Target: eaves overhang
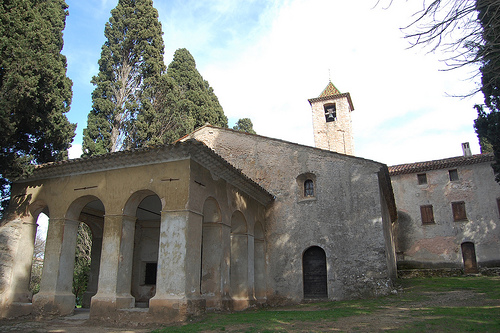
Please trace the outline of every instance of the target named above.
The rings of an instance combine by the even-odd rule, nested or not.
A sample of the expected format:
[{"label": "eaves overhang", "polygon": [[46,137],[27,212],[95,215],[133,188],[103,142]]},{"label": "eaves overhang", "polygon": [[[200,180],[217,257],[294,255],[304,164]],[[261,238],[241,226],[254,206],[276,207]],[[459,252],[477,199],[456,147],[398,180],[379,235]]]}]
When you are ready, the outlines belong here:
[{"label": "eaves overhang", "polygon": [[390,176],[394,176],[403,174],[407,174],[416,173],[434,170],[452,168],[461,166],[477,164],[479,163],[494,162],[495,158],[493,153],[486,153],[484,154],[480,154],[469,156],[461,156],[437,160],[419,162],[390,166],[388,168]]},{"label": "eaves overhang", "polygon": [[315,98],[308,99],[309,102],[312,106],[313,103],[331,100],[334,100],[342,98],[347,98],[350,108],[350,111],[354,111],[354,108],[353,103],[351,97],[349,92],[335,95],[324,96]]},{"label": "eaves overhang", "polygon": [[162,163],[190,159],[207,168],[211,173],[238,188],[266,206],[274,200],[274,196],[261,186],[237,169],[203,143],[192,139],[184,142],[178,142],[172,145],[167,145],[151,148],[143,148],[111,153],[85,158],[80,158],[45,164],[37,166],[32,174],[28,177],[17,180],[16,183],[26,183],[48,179],[93,173]]}]

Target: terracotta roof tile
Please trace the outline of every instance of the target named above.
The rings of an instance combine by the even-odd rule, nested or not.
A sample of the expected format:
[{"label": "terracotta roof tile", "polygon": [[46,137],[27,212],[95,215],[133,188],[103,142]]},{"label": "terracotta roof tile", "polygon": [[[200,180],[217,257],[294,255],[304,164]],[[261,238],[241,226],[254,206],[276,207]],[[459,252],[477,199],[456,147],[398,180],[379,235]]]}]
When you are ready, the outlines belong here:
[{"label": "terracotta roof tile", "polygon": [[341,92],[335,87],[331,81],[330,81],[326,87],[323,91],[319,96],[320,97],[332,96],[341,94]]},{"label": "terracotta roof tile", "polygon": [[466,156],[462,156],[449,158],[437,160],[428,161],[397,165],[389,167],[389,172],[391,176],[421,172],[433,170],[443,169],[467,165],[489,162],[494,162],[494,155],[491,153],[488,154],[480,154],[464,157]]}]

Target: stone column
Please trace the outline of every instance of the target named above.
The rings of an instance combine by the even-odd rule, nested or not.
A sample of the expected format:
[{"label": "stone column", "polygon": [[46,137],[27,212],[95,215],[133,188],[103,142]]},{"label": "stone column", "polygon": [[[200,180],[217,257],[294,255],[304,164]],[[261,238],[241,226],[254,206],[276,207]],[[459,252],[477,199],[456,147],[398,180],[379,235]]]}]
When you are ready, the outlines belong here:
[{"label": "stone column", "polygon": [[79,221],[64,219],[58,219],[50,218],[49,222],[41,284],[39,293],[34,296],[33,301],[34,312],[43,315],[67,315],[73,313],[75,305],[75,297],[72,292],[72,285],[75,259],[75,255],[77,236]]},{"label": "stone column", "polygon": [[119,309],[131,308],[135,306],[135,298],[130,294],[131,286],[131,274],[132,268],[135,224],[136,216],[132,217],[123,215],[104,215],[104,224],[97,294],[91,299],[91,318],[105,318],[110,312],[114,312]]},{"label": "stone column", "polygon": [[0,317],[15,317],[30,314],[32,310],[31,301],[31,293],[29,290],[29,286],[31,275],[31,269],[34,246],[34,241],[36,233],[36,225],[32,216],[30,215],[19,219],[7,222],[2,228],[0,235],[0,240],[2,244],[1,256],[2,260],[2,276],[5,280],[2,283],[3,291],[0,304],[1,308],[0,313]]},{"label": "stone column", "polygon": [[155,315],[160,315],[167,320],[176,321],[185,319],[188,315],[197,314],[204,311],[205,303],[200,297],[201,238],[202,226],[202,215],[188,210],[180,210],[178,211],[162,211],[161,216],[156,292],[155,296],[149,300],[149,311]]},{"label": "stone column", "polygon": [[232,233],[231,238],[230,282],[231,286],[231,294],[233,302],[233,309],[238,311],[247,308],[249,305],[249,278],[248,274],[249,268],[249,260],[248,251],[249,243],[247,234],[238,234]]},{"label": "stone column", "polygon": [[255,295],[256,300],[260,303],[264,303],[266,300],[266,287],[265,264],[265,244],[263,239],[254,239],[254,257],[255,267],[254,271],[255,275],[254,281]]},{"label": "stone column", "polygon": [[255,256],[254,241],[254,235],[248,235],[248,253],[247,251],[248,259],[248,267],[247,265],[248,272],[247,293],[248,297],[249,305],[253,304],[255,301],[255,261],[254,254]]},{"label": "stone column", "polygon": [[231,229],[230,225],[223,223],[222,226],[222,246],[223,256],[221,266],[222,301],[224,310],[232,310],[231,284],[230,274],[231,258]]},{"label": "stone column", "polygon": [[222,310],[222,261],[224,258],[223,254],[222,223],[220,222],[203,223],[202,259],[201,286],[201,295],[206,301],[206,305],[207,309],[211,309]]},{"label": "stone column", "polygon": [[97,293],[99,274],[100,263],[102,244],[102,237],[92,237],[91,259],[90,274],[87,289],[83,296],[82,305],[83,308],[90,308],[91,298]]}]

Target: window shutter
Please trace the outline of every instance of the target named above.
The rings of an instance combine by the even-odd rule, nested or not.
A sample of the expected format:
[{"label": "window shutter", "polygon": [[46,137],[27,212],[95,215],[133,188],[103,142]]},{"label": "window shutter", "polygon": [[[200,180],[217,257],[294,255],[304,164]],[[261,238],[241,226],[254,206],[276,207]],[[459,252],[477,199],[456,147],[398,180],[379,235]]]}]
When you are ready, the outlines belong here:
[{"label": "window shutter", "polygon": [[452,204],[452,208],[454,221],[462,221],[467,219],[466,214],[465,207],[465,203],[463,202],[453,202]]},{"label": "window shutter", "polygon": [[435,223],[433,213],[433,206],[431,205],[427,205],[423,206],[420,206],[421,217],[423,225],[424,224],[428,224]]}]

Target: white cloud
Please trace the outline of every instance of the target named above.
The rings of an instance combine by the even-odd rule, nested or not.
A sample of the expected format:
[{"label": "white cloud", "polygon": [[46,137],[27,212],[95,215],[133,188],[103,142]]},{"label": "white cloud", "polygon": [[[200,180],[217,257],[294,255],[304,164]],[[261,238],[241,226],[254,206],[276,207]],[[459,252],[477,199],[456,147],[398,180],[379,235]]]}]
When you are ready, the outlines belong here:
[{"label": "white cloud", "polygon": [[68,150],[68,155],[69,159],[80,158],[83,152],[82,149],[82,145],[80,144],[72,144],[72,145]]},{"label": "white cloud", "polygon": [[[186,47],[196,59],[200,72],[211,85],[230,119],[251,117],[256,131],[260,134],[313,146],[311,110],[307,99],[317,97],[328,82],[329,69],[332,81],[342,92],[350,92],[354,103],[353,121],[356,155],[390,164],[449,157],[461,153],[460,143],[470,141],[473,153],[478,153],[479,149],[472,125],[476,116],[472,106],[483,101],[481,96],[463,100],[446,96],[446,94],[463,94],[475,89],[477,82],[462,81],[470,76],[466,71],[443,72],[442,54],[426,54],[427,50],[419,48],[411,49],[400,28],[411,22],[411,16],[422,6],[421,2],[395,2],[385,11],[382,5],[372,8],[378,1],[291,0],[274,2],[259,0],[237,2],[228,0],[206,1],[185,0],[164,2],[155,0],[165,34],[165,63],[169,63],[176,49]],[[102,31],[115,1],[96,1],[101,13],[98,29],[78,31],[83,34],[92,32],[93,36],[82,36],[96,43],[88,55],[77,44],[73,43],[72,50],[68,50],[69,66],[84,69],[74,74],[75,89],[89,89],[89,78],[97,72],[97,60],[103,38]],[[86,128],[86,116],[91,107],[90,98],[84,100],[80,97],[73,102],[71,115],[80,117],[78,129]],[[83,7],[79,2],[68,0],[71,15],[79,15],[71,6]]]}]

